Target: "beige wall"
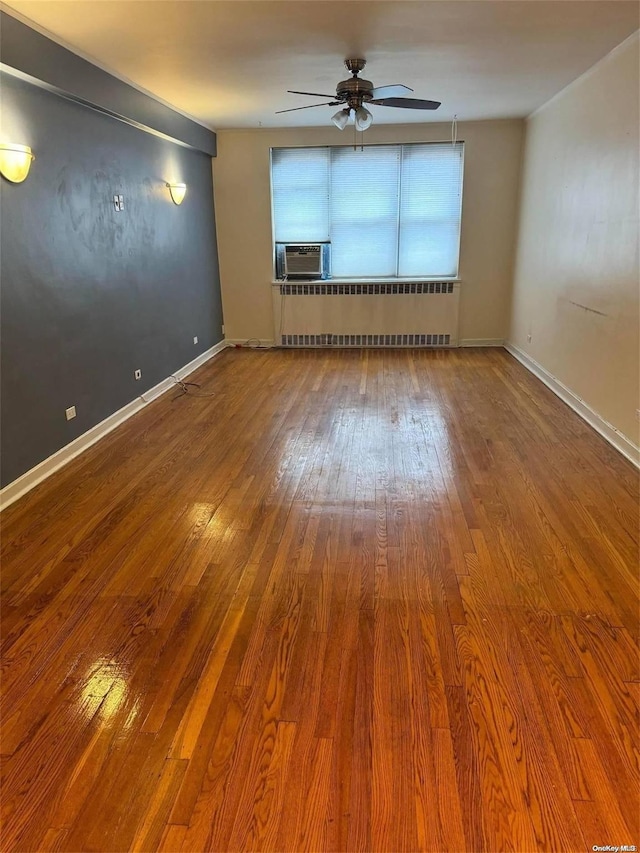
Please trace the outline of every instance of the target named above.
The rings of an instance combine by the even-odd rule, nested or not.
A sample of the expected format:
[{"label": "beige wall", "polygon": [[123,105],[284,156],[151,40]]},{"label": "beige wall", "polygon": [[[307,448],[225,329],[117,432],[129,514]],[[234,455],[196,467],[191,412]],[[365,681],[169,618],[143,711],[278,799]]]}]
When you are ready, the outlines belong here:
[{"label": "beige wall", "polygon": [[617,430],[637,444],[639,396],[638,199],[638,62],[638,38],[637,33],[527,121],[519,237],[513,299],[510,341],[535,360]]},{"label": "beige wall", "polygon": [[[352,137],[349,129],[343,133],[330,126],[326,128],[224,131],[218,132],[218,155],[214,163],[217,228],[226,337],[233,339],[256,338],[270,340],[274,337],[271,296],[272,260],[269,152],[272,147],[348,144]],[[458,127],[458,138],[466,141],[460,267],[461,291],[460,339],[504,339],[507,333],[513,268],[519,180],[524,122],[519,120],[463,123]],[[365,133],[364,140],[371,144],[446,140],[452,138],[450,124],[425,124],[421,125],[375,125]]]}]

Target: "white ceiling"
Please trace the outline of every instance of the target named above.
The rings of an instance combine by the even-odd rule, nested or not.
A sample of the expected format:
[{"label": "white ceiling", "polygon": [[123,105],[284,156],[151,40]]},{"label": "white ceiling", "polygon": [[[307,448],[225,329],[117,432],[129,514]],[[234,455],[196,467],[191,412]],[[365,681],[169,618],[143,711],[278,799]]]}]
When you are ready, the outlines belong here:
[{"label": "white ceiling", "polygon": [[639,27],[639,7],[635,0],[438,0],[417,0],[339,0],[132,0],[11,0],[5,5],[63,44],[214,129],[326,125],[335,109],[328,106],[277,115],[274,111],[323,101],[285,93],[288,88],[333,94],[337,82],[348,76],[342,64],[345,57],[363,56],[368,61],[365,76],[377,86],[402,82],[414,89],[414,97],[442,100],[442,107],[434,113],[372,106],[376,123],[402,123],[450,120],[456,113],[460,121],[526,116],[575,79]]}]

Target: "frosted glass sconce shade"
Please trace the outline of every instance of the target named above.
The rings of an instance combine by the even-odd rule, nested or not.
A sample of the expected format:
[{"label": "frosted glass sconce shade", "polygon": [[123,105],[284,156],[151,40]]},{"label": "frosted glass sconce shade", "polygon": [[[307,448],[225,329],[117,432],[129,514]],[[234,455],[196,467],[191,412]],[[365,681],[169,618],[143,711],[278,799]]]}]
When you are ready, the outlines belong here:
[{"label": "frosted glass sconce shade", "polygon": [[171,197],[173,201],[176,205],[180,205],[185,197],[186,191],[186,184],[182,183],[168,183],[165,185],[169,188]]},{"label": "frosted glass sconce shade", "polygon": [[0,173],[8,180],[14,183],[19,183],[24,181],[28,175],[32,161],[35,159],[31,149],[27,146],[11,143],[7,144],[3,143],[0,146]]}]

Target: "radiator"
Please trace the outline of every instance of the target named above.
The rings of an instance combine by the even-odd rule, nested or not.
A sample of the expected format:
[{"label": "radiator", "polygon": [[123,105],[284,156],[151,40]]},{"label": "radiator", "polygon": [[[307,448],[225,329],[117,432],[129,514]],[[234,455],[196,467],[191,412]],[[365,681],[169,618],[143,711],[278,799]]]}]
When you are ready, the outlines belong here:
[{"label": "radiator", "polygon": [[348,346],[401,347],[454,347],[458,345],[459,282],[448,281],[344,283],[325,281],[321,282],[281,282],[272,287],[275,336],[278,345],[288,347]]}]

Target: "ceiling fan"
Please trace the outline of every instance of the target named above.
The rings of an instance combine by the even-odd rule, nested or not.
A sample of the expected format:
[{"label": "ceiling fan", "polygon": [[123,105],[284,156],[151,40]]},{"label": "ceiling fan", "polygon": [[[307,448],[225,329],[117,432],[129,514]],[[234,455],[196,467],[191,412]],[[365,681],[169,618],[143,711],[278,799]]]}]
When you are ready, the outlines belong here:
[{"label": "ceiling fan", "polygon": [[345,65],[352,77],[337,84],[335,96],[322,93],[316,93],[288,90],[288,93],[332,98],[329,102],[276,111],[280,113],[321,106],[346,105],[330,119],[338,129],[343,130],[348,123],[352,110],[354,114],[354,121],[357,130],[363,131],[370,127],[374,117],[364,104],[371,104],[390,107],[426,110],[436,110],[441,102],[404,97],[406,93],[414,90],[401,84],[374,87],[372,82],[358,77],[366,64],[366,60],[361,58],[345,59]]}]

